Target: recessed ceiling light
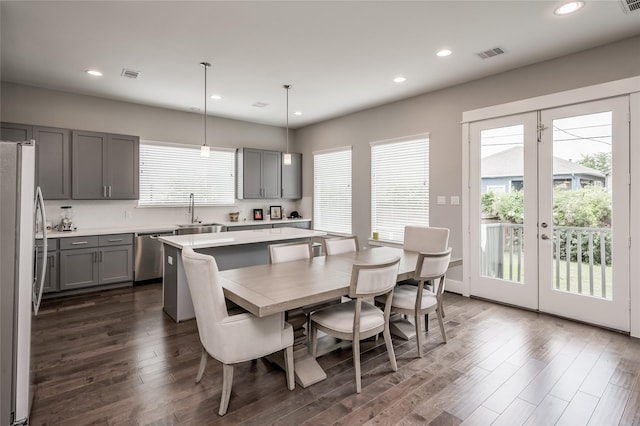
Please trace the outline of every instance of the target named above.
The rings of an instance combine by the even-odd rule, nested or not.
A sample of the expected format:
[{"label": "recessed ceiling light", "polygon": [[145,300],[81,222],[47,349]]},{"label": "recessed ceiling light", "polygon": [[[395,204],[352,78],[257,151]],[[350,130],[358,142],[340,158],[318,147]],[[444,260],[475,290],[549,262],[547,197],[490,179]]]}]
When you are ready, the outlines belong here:
[{"label": "recessed ceiling light", "polygon": [[402,83],[406,81],[406,78],[401,76],[399,76],[395,78],[392,80],[396,83]]},{"label": "recessed ceiling light", "polygon": [[452,51],[447,49],[443,49],[437,52],[437,56],[441,57],[445,57],[451,55],[452,53]]},{"label": "recessed ceiling light", "polygon": [[299,116],[303,115],[302,114],[302,112],[300,111],[296,111],[295,110],[294,115]]},{"label": "recessed ceiling light", "polygon": [[212,98],[210,99],[219,100],[221,99],[221,96],[216,94],[209,96]]},{"label": "recessed ceiling light", "polygon": [[90,75],[98,77],[103,76],[103,73],[99,71],[95,70],[86,70],[85,72]]},{"label": "recessed ceiling light", "polygon": [[573,13],[580,9],[584,6],[584,2],[580,1],[576,1],[572,2],[566,3],[556,9],[554,12],[557,15],[564,15]]}]

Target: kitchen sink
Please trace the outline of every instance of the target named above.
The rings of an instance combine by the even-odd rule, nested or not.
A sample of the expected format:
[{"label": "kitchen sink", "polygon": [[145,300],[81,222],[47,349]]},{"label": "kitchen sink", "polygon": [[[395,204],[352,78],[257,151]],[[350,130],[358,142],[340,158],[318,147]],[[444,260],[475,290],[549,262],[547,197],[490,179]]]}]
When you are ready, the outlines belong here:
[{"label": "kitchen sink", "polygon": [[179,225],[177,231],[176,229],[176,234],[179,235],[191,234],[212,233],[222,232],[226,231],[226,226],[214,223],[193,223],[195,224]]}]

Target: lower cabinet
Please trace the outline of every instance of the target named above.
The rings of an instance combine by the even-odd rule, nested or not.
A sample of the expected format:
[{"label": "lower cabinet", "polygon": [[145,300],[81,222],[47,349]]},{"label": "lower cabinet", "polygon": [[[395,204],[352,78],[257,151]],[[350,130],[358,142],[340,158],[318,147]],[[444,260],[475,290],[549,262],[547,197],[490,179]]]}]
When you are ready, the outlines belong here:
[{"label": "lower cabinet", "polygon": [[[44,285],[43,288],[43,294],[55,292],[59,291],[58,278],[58,243],[57,239],[48,239],[47,244],[48,245],[47,262]],[[39,268],[42,263],[42,258],[43,254],[41,249],[42,247],[42,240],[40,239],[36,241],[36,246],[38,250],[36,258],[36,267]]]},{"label": "lower cabinet", "polygon": [[59,282],[60,291],[71,290],[113,284],[133,282],[133,234],[115,234],[113,235],[63,238],[60,240],[59,263],[60,267]]}]

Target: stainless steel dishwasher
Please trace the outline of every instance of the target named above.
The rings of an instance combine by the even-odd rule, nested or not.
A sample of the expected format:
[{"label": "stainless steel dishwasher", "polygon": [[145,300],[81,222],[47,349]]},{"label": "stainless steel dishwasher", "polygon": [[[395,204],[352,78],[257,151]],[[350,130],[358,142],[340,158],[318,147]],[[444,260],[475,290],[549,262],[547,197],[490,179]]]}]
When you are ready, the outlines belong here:
[{"label": "stainless steel dishwasher", "polygon": [[163,244],[157,238],[160,236],[167,236],[174,235],[174,231],[163,231],[165,232],[145,233],[136,233],[135,250],[134,275],[134,281],[137,282],[161,278],[163,265],[162,258]]}]

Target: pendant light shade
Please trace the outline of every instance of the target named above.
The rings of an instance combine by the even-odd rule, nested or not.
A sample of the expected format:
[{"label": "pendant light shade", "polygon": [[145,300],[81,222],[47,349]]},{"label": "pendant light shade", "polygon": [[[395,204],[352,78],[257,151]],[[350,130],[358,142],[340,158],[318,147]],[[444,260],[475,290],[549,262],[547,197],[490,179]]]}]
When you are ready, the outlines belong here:
[{"label": "pendant light shade", "polygon": [[283,165],[291,165],[292,161],[291,155],[289,152],[289,95],[289,89],[292,87],[289,85],[284,85],[286,92],[286,152],[283,156]]},{"label": "pendant light shade", "polygon": [[201,62],[200,64],[204,69],[204,139],[203,144],[201,147],[201,154],[200,152],[201,157],[210,157],[210,148],[207,144],[207,69],[212,65],[207,62]]}]

